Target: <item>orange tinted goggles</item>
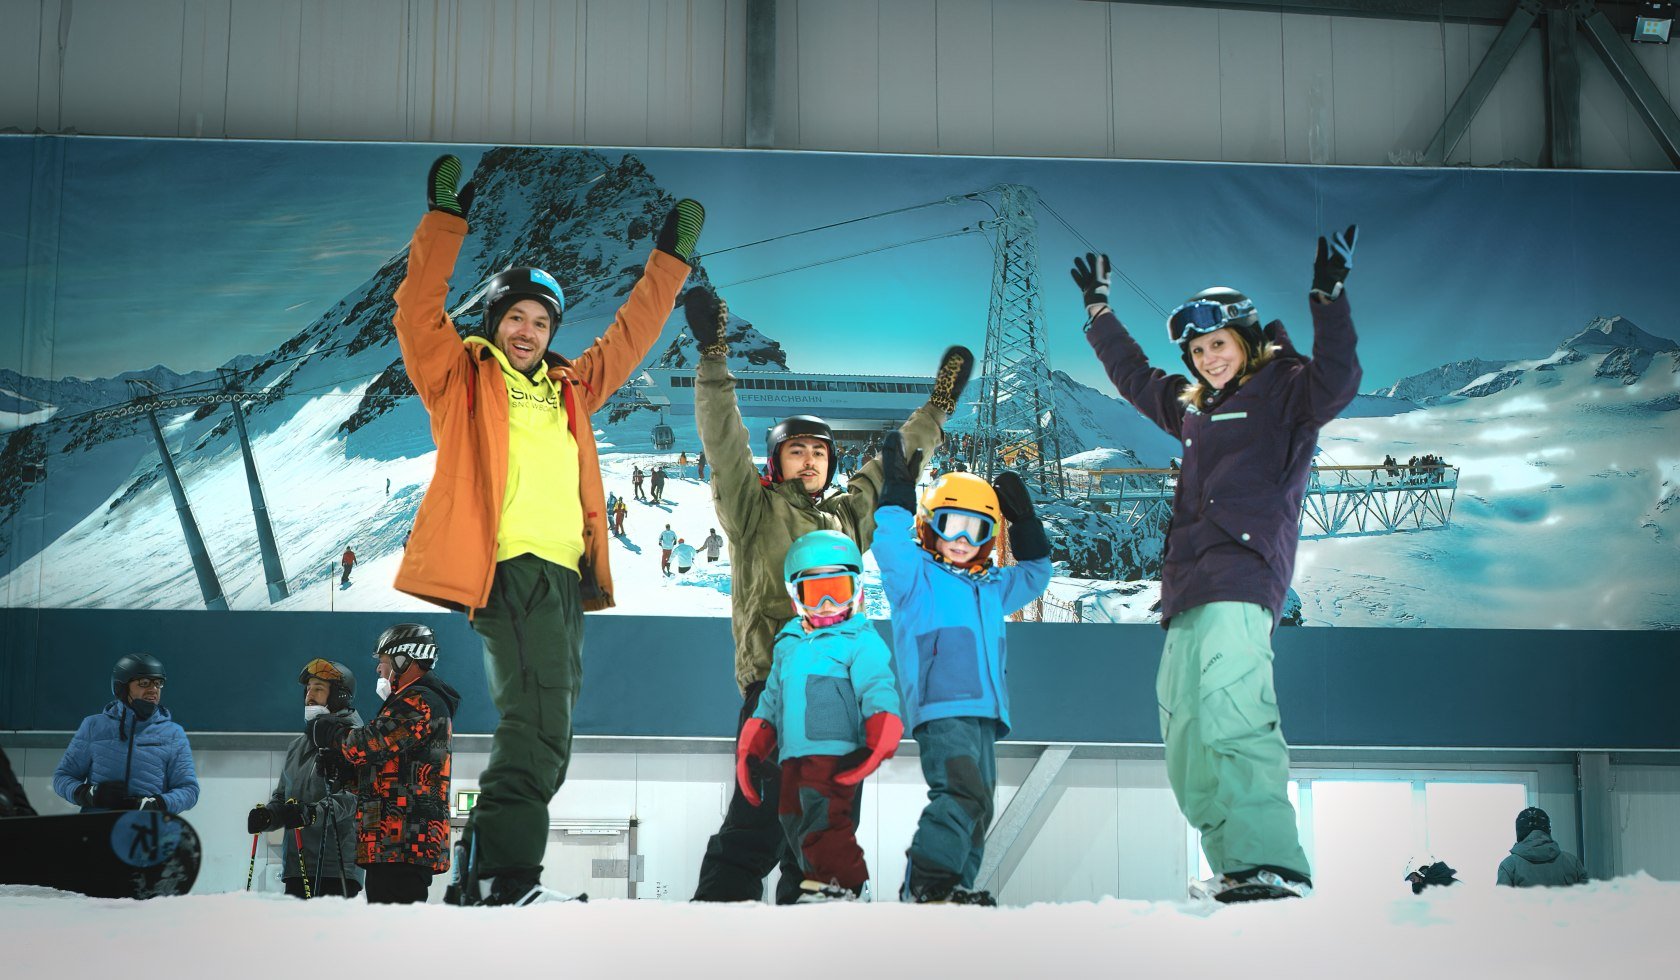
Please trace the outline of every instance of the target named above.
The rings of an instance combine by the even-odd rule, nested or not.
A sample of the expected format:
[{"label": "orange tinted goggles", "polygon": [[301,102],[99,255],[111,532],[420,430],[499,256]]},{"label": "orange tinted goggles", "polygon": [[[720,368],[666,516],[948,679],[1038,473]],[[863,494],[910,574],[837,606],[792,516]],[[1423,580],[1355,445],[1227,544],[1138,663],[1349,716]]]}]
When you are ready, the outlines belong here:
[{"label": "orange tinted goggles", "polygon": [[343,679],[343,674],[334,664],[321,658],[316,658],[307,664],[303,672],[305,676],[318,678],[330,682],[335,682]]},{"label": "orange tinted goggles", "polygon": [[795,600],[804,608],[817,610],[826,599],[836,606],[843,607],[850,605],[856,596],[858,576],[854,573],[846,572],[799,579],[789,585]]}]

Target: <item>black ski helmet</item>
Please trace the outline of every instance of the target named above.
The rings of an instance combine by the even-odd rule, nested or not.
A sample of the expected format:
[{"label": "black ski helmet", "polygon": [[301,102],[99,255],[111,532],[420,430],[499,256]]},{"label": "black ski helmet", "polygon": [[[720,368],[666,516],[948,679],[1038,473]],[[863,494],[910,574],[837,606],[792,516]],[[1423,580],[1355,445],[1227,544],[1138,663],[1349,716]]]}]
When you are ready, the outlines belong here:
[{"label": "black ski helmet", "polygon": [[431,628],[422,624],[405,623],[394,626],[384,631],[378,639],[374,653],[375,660],[384,655],[392,656],[398,676],[405,672],[410,662],[420,665],[425,670],[431,670],[437,665],[438,649],[434,633]]},{"label": "black ski helmet", "polygon": [[121,656],[114,666],[112,676],[112,687],[114,696],[120,700],[127,701],[127,687],[129,682],[137,678],[155,678],[160,681],[166,680],[166,672],[161,662],[151,655],[144,653],[132,653]]},{"label": "black ski helmet", "polygon": [[332,711],[342,711],[352,706],[355,692],[355,677],[348,667],[339,662],[316,658],[305,665],[298,677],[299,685],[306,685],[311,678],[326,682],[329,687],[327,706]]},{"label": "black ski helmet", "polygon": [[[1265,342],[1257,310],[1246,315],[1227,320],[1214,329],[1231,328],[1243,340],[1250,366],[1258,358]],[[1247,304],[1252,311],[1253,304],[1248,296],[1230,287],[1213,286],[1192,295],[1181,306],[1203,301],[1227,306]],[[1183,361],[1193,377],[1202,383],[1206,382],[1196,370],[1189,347],[1191,338],[1201,334],[1191,334],[1178,341]],[[1173,332],[1169,317],[1169,335]]]},{"label": "black ski helmet", "polygon": [[1520,842],[1536,829],[1549,834],[1551,830],[1549,816],[1543,809],[1536,807],[1529,807],[1520,812],[1516,817],[1515,826],[1517,841]]},{"label": "black ski helmet", "polygon": [[521,299],[530,299],[540,302],[548,311],[552,321],[550,341],[559,328],[565,308],[564,292],[555,278],[544,270],[532,267],[514,267],[494,276],[483,293],[483,304],[486,311],[479,333],[487,339],[493,339],[496,327],[509,308]]},{"label": "black ski helmet", "polygon": [[808,415],[797,415],[784,418],[768,431],[766,439],[767,473],[772,483],[781,483],[784,478],[779,469],[779,449],[784,442],[797,437],[812,437],[820,439],[825,443],[828,453],[828,464],[824,483],[819,493],[826,490],[831,485],[836,465],[835,448],[831,427],[822,419]]}]

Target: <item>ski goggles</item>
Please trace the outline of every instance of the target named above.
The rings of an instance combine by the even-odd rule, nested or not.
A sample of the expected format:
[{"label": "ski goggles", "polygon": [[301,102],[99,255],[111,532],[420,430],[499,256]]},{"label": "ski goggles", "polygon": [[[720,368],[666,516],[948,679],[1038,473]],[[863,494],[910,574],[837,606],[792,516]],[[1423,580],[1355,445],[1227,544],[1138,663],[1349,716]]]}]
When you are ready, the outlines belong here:
[{"label": "ski goggles", "polygon": [[789,595],[801,609],[817,610],[826,602],[837,608],[849,608],[858,594],[858,573],[825,571],[805,577],[798,577],[787,583]]},{"label": "ski goggles", "polygon": [[997,528],[993,519],[977,512],[952,508],[943,508],[931,511],[929,525],[940,538],[946,541],[966,540],[972,547],[980,547],[991,541]]},{"label": "ski goggles", "polygon": [[337,682],[343,679],[342,671],[331,662],[321,658],[316,658],[308,663],[303,670],[299,681],[305,681],[311,677],[330,682]]},{"label": "ski goggles", "polygon": [[1254,304],[1248,300],[1236,303],[1226,304],[1204,299],[1187,302],[1172,310],[1167,319],[1169,338],[1175,345],[1182,345],[1191,338],[1224,328],[1232,322],[1255,314]]}]

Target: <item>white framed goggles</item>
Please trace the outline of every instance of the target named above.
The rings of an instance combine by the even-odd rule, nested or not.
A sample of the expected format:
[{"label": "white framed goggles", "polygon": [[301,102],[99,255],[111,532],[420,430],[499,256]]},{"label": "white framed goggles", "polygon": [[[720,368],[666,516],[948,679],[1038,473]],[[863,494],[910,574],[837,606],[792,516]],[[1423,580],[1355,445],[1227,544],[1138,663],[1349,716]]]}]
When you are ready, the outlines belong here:
[{"label": "white framed goggles", "polygon": [[1191,338],[1221,329],[1233,321],[1255,315],[1255,307],[1251,300],[1227,304],[1205,299],[1188,301],[1169,312],[1167,323],[1169,338],[1175,345],[1181,345]]},{"label": "white framed goggles", "polygon": [[966,540],[970,546],[981,547],[992,540],[996,529],[995,521],[986,515],[971,511],[953,508],[943,508],[932,511],[929,517],[929,525],[937,536],[946,541]]}]

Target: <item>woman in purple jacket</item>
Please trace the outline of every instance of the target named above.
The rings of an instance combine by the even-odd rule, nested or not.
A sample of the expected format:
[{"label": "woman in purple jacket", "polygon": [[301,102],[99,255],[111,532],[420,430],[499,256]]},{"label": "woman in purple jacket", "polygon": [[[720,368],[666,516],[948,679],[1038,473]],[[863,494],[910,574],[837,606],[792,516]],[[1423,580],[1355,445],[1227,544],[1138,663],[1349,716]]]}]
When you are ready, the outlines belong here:
[{"label": "woman in purple jacket", "polygon": [[1356,231],[1352,226],[1328,241],[1320,237],[1311,293],[1314,339],[1312,359],[1297,353],[1278,320],[1262,329],[1252,301],[1235,290],[1217,286],[1199,293],[1169,314],[1168,335],[1180,348],[1191,378],[1154,369],[1108,305],[1109,259],[1089,254],[1072,268],[1090,314],[1085,334],[1121,396],[1184,445],[1162,571],[1162,620],[1168,635],[1156,679],[1169,780],[1183,814],[1198,828],[1214,880],[1202,889],[1222,901],[1299,896],[1310,892],[1310,872],[1287,795],[1288,757],[1274,689],[1270,635],[1281,614],[1296,556],[1300,509],[1320,429],[1354,398],[1361,375],[1343,282],[1350,270]]}]

